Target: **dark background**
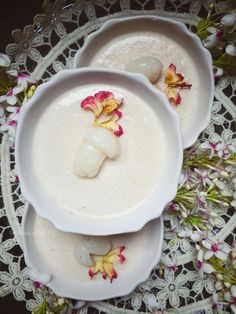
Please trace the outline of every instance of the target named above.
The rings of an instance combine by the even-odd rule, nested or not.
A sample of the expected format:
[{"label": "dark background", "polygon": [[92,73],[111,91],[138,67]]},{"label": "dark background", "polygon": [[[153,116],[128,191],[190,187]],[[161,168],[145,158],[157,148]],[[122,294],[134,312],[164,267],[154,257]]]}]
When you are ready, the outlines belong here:
[{"label": "dark background", "polygon": [[[43,13],[42,6],[43,1],[37,0],[15,0],[17,1],[9,0],[4,1],[2,0],[0,2],[0,52],[5,53],[5,48],[7,44],[15,42],[14,41],[11,36],[11,31],[18,28],[22,30],[26,25],[33,23],[33,17],[38,13]],[[0,296],[0,314],[26,314],[30,313],[26,310],[25,302],[19,302],[15,300],[12,294],[11,294],[6,297],[2,298]],[[1,269],[1,263],[0,265],[0,271]]]},{"label": "dark background", "polygon": [[43,13],[42,4],[44,0],[15,0],[17,1],[10,0],[2,1],[0,3],[0,32],[1,36],[0,43],[0,51],[5,53],[5,48],[7,44],[15,42],[14,41],[11,36],[11,31],[17,28],[23,30],[24,26],[28,25],[33,23],[33,17],[38,13]]}]

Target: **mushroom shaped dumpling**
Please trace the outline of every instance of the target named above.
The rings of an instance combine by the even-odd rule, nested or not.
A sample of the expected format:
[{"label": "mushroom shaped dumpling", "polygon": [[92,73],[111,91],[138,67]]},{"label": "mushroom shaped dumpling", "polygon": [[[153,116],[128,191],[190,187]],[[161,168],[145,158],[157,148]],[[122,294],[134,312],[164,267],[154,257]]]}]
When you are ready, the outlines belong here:
[{"label": "mushroom shaped dumpling", "polygon": [[113,159],[117,157],[120,153],[120,145],[118,139],[108,130],[104,128],[98,127],[88,127],[85,133],[84,138],[77,150],[76,156],[74,162],[74,170],[77,175],[81,177],[95,177],[98,173],[101,166],[106,157]]},{"label": "mushroom shaped dumpling", "polygon": [[161,62],[158,58],[150,56],[146,56],[135,59],[127,64],[126,63],[125,70],[126,70],[130,72],[138,73],[142,74],[148,78],[148,79],[151,83],[155,83],[160,77],[163,69],[163,66]]},{"label": "mushroom shaped dumpling", "polygon": [[112,246],[111,240],[107,237],[82,236],[81,235],[78,241],[77,241],[75,246],[74,249],[74,254],[79,263],[85,266],[89,267],[93,266],[93,261],[91,257],[91,255],[101,255],[101,256],[105,255],[111,250]]}]

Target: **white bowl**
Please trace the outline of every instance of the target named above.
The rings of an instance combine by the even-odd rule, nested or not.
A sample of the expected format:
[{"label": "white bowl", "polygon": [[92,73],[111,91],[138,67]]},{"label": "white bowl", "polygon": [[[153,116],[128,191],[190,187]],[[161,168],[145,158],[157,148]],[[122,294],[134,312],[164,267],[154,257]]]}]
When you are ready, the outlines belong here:
[{"label": "white bowl", "polygon": [[158,57],[164,65],[166,69],[170,63],[174,63],[177,67],[177,72],[183,73],[188,82],[192,84],[191,90],[187,90],[181,91],[182,103],[177,107],[173,107],[179,114],[181,119],[183,139],[183,147],[186,148],[194,144],[200,134],[207,126],[210,120],[210,114],[213,101],[214,91],[214,82],[212,66],[212,59],[208,50],[204,48],[198,36],[189,31],[183,23],[168,19],[152,16],[138,16],[134,17],[120,18],[108,21],[97,31],[88,36],[83,46],[75,55],[74,64],[74,68],[91,66],[124,70],[127,63],[141,56],[151,56]]},{"label": "white bowl", "polygon": [[[182,164],[182,149],[180,125],[178,115],[170,108],[166,96],[151,86],[146,78],[141,75],[109,70],[87,68],[87,69],[66,70],[57,74],[48,82],[39,86],[33,98],[23,106],[18,124],[15,149],[17,170],[23,195],[34,207],[38,215],[49,220],[59,230],[91,235],[105,235],[136,231],[140,229],[149,221],[160,216],[166,204],[175,197]],[[66,153],[79,144],[79,138],[84,121],[78,118],[76,114],[64,118],[66,108],[74,108],[70,101],[76,101],[78,112],[82,112],[84,119],[92,122],[92,113],[84,111],[80,107],[81,96],[77,88],[96,91],[107,89],[122,91],[128,90],[131,94],[145,102],[158,126],[159,133],[163,135],[163,139],[152,149],[159,159],[154,161],[156,165],[155,169],[150,168],[151,156],[144,156],[147,160],[145,164],[140,161],[140,170],[148,168],[149,174],[146,178],[141,176],[137,186],[133,191],[133,196],[139,198],[145,188],[145,182],[154,174],[157,178],[157,182],[153,180],[153,189],[148,195],[131,208],[127,205],[132,193],[127,188],[131,182],[130,171],[135,174],[138,168],[124,169],[126,151],[121,152],[121,159],[114,161],[108,161],[95,179],[85,179],[77,177],[73,172],[73,167],[70,163],[71,154]],[[61,111],[64,116],[60,119],[50,113],[52,108],[58,110],[59,103],[65,104]],[[112,190],[108,193],[106,184],[112,177],[120,178],[117,184],[113,183]],[[125,125],[131,123],[126,118],[125,110],[128,105],[123,104],[123,118],[119,121]],[[119,141],[125,141],[126,129]],[[75,205],[71,206],[71,194],[75,199]],[[119,196],[120,191],[127,194],[127,198]],[[88,204],[86,210],[82,209],[84,203]],[[48,122],[47,128],[43,122],[45,118]],[[100,208],[107,196],[108,201]],[[140,142],[141,148],[146,143]],[[117,205],[118,211],[112,209]],[[114,198],[120,202],[118,206]],[[136,129],[132,132],[142,132]],[[71,174],[67,179],[67,173]],[[161,142],[162,146],[158,147]]]},{"label": "white bowl", "polygon": [[52,289],[58,296],[91,301],[107,299],[128,294],[139,284],[146,280],[149,276],[152,270],[160,260],[162,250],[163,232],[163,221],[162,217],[149,223],[140,231],[135,233],[110,236],[114,247],[125,245],[126,247],[122,254],[127,258],[123,265],[113,265],[118,272],[118,276],[111,284],[108,279],[104,280],[99,274],[91,280],[88,274],[88,268],[80,265],[74,256],[73,251],[74,246],[79,237],[78,234],[66,233],[57,230],[47,221],[38,217],[32,207],[29,207],[25,213],[22,226],[23,230],[23,243],[24,255],[27,266],[31,268],[37,275],[38,282],[42,276],[51,275],[51,280],[46,285]]}]

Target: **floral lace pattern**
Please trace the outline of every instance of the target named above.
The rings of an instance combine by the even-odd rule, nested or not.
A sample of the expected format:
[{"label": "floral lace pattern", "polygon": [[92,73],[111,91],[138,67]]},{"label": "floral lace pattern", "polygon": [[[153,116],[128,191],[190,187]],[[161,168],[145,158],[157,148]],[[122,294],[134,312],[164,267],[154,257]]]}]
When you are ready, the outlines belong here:
[{"label": "floral lace pattern", "polygon": [[[87,302],[66,300],[67,306],[63,309],[64,313],[87,313],[91,309],[96,309],[98,313],[166,313],[176,313],[178,308],[182,313],[229,313],[235,308],[233,303],[231,307],[223,308],[221,302],[215,297],[215,292],[221,289],[220,285],[222,281],[217,279],[218,284],[210,277],[203,274],[211,271],[207,258],[217,251],[229,254],[225,243],[231,246],[236,242],[236,234],[235,229],[236,219],[235,210],[229,206],[222,207],[215,206],[213,211],[217,214],[211,216],[212,208],[208,208],[209,228],[214,234],[212,242],[203,244],[199,249],[196,257],[196,246],[202,234],[192,229],[183,229],[179,217],[170,214],[167,210],[165,214],[165,229],[164,254],[162,262],[152,273],[149,279],[138,287],[130,295],[102,302]],[[230,1],[194,0],[144,0],[98,0],[68,1],[58,0],[52,3],[47,0],[43,4],[44,13],[35,16],[33,25],[26,26],[23,31],[17,30],[13,32],[14,43],[8,45],[6,50],[8,55],[14,60],[14,66],[20,71],[31,75],[37,81],[46,81],[56,73],[63,69],[72,67],[74,53],[82,46],[87,35],[101,26],[105,21],[115,17],[142,14],[155,14],[176,19],[185,23],[190,27],[195,26],[199,21],[199,13],[207,15],[210,3],[217,3],[216,10],[221,12]],[[56,298],[50,290],[35,291],[32,281],[28,278],[28,270],[24,264],[21,236],[21,224],[25,201],[21,194],[14,168],[14,150],[11,145],[8,134],[2,129],[1,134],[1,186],[0,195],[3,205],[0,209],[0,260],[1,264],[0,279],[0,297],[12,293],[16,300],[25,300],[27,309],[33,311],[40,304],[45,301],[45,294],[48,301],[60,308],[64,301]],[[209,126],[201,136],[202,142],[207,143],[221,143],[224,148],[234,144],[236,135],[236,110],[234,105],[236,97],[236,81],[234,77],[223,77],[216,86],[215,99],[212,110],[212,117]],[[200,183],[207,185],[214,179],[208,169],[206,173],[194,174],[196,178],[204,177],[205,181]],[[228,186],[229,181],[220,178],[221,188],[224,192],[235,191],[235,187]],[[231,302],[235,297],[235,289],[231,288],[224,298]],[[185,187],[190,174],[185,168],[182,179]],[[184,219],[189,218],[189,211],[184,209],[182,213]],[[198,201],[204,204],[205,200],[200,190]],[[199,184],[195,179],[188,184]],[[235,176],[235,172],[229,170],[230,176]],[[223,149],[216,151],[224,154]],[[10,132],[14,133],[13,125]],[[211,146],[203,148],[210,150]]]}]

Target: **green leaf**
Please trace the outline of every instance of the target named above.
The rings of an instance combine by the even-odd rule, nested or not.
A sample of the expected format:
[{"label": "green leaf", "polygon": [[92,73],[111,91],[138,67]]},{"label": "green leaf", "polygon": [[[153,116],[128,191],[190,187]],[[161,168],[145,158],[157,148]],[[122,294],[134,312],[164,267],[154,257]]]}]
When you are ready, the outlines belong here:
[{"label": "green leaf", "polygon": [[213,25],[214,24],[211,20],[207,19],[202,19],[197,25],[197,32],[196,32],[198,36],[202,39],[206,38],[208,35],[208,33],[207,28]]},{"label": "green leaf", "polygon": [[222,56],[217,59],[218,60],[213,61],[213,65],[218,66],[216,67],[220,67],[225,71],[223,72],[228,72],[234,74],[235,74],[236,68],[236,57],[225,54],[222,55]]},{"label": "green leaf", "polygon": [[207,227],[205,226],[204,225],[202,217],[201,217],[194,215],[190,215],[192,216],[188,216],[185,220],[185,223],[188,224],[193,225],[191,226],[197,227],[202,230],[207,230]]}]

